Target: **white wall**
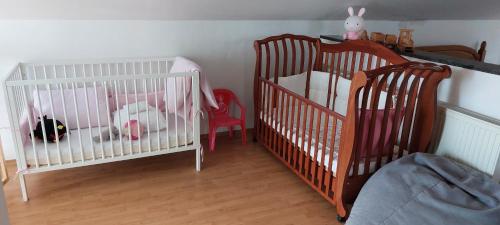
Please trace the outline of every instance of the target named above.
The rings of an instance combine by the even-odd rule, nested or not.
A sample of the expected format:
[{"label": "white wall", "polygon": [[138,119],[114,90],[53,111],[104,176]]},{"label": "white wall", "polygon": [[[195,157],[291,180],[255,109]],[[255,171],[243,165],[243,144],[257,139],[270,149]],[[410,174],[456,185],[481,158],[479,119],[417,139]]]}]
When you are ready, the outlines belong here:
[{"label": "white wall", "polygon": [[[147,56],[172,56],[181,55],[192,59],[201,65],[205,74],[209,79],[213,87],[225,87],[233,90],[249,108],[248,127],[252,126],[252,106],[253,74],[255,57],[253,49],[253,41],[271,35],[286,33],[293,33],[317,36],[324,34],[339,33],[343,32],[343,21],[160,21],[154,20],[144,21],[76,20],[58,21],[42,20],[22,21],[14,20],[12,21],[0,21],[0,28],[3,32],[0,36],[0,74],[4,75],[15,62],[45,59],[72,59]],[[6,111],[4,107],[0,107],[0,131],[3,137],[4,149],[7,159],[12,159],[14,155]],[[368,22],[368,26],[383,32],[397,32],[397,22],[377,21],[379,22]],[[2,99],[0,106],[5,105]]]},{"label": "white wall", "polygon": [[486,40],[487,44],[487,52],[485,61],[496,64],[500,64],[500,20],[431,20],[427,21],[417,21],[401,22],[399,26],[414,29],[414,40],[417,45],[432,45],[455,44],[465,45],[474,48],[478,49],[481,42]]}]

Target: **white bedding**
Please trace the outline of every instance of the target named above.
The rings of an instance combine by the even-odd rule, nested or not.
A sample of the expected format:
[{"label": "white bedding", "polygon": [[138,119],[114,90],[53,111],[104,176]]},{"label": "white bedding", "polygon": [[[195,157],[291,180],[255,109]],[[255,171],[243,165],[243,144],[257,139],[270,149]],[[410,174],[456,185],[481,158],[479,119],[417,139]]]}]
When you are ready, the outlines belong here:
[{"label": "white bedding", "polygon": [[[333,129],[333,119],[329,120],[327,139],[325,148],[323,147],[324,140],[323,135],[325,130],[321,129],[317,139],[316,138],[316,129],[312,128],[312,137],[309,136],[309,126],[306,126],[306,129],[299,128],[299,132],[297,132],[297,128],[295,124],[293,128],[290,127],[290,121],[288,124],[288,129],[285,129],[285,125],[280,123],[278,118],[277,120],[270,117],[265,118],[266,113],[262,112],[260,114],[260,118],[266,121],[267,124],[274,128],[281,130],[280,133],[293,143],[300,147],[300,150],[304,149],[305,153],[309,151],[309,144],[311,144],[309,155],[312,157],[316,154],[316,160],[319,163],[323,162],[326,171],[328,169],[331,151],[331,132]],[[333,160],[331,168],[334,177],[336,173],[340,138],[341,126],[342,126],[341,122],[338,122],[336,128],[336,134],[334,138],[335,142],[334,143]],[[370,167],[369,172],[375,172],[376,158],[373,158],[370,162]],[[360,163],[359,166],[358,175],[364,174],[364,163]],[[398,148],[395,146],[393,158],[398,154]],[[322,152],[325,149],[325,156],[323,161],[322,157]],[[382,163],[386,162],[387,157],[382,157]],[[307,131],[302,139],[302,130]],[[310,123],[309,115],[305,125]],[[304,117],[304,112],[302,112],[301,117]],[[318,148],[318,152],[316,153],[316,146]],[[352,175],[352,168],[349,174]],[[316,139],[320,142],[316,144]],[[324,123],[322,122],[322,128]],[[301,122],[300,126],[302,126]]]},{"label": "white bedding", "polygon": [[[114,152],[114,156],[121,156],[123,150],[123,155],[129,155],[131,151],[135,154],[142,152],[149,152],[151,146],[151,151],[157,151],[161,149],[180,147],[193,142],[193,134],[192,125],[188,123],[185,130],[184,121],[181,117],[177,116],[177,136],[175,130],[175,115],[169,113],[168,129],[163,129],[159,131],[150,131],[149,136],[146,129],[140,140],[130,141],[126,137],[122,137],[123,147],[120,143],[119,139],[111,141],[107,141],[102,143],[94,142],[91,137],[99,135],[99,127],[80,129],[82,146],[80,145],[79,134],[77,129],[70,130],[59,143],[59,148],[61,152],[61,159],[63,163],[71,163],[71,155],[74,163],[82,160],[82,151],[85,160],[97,159],[106,158],[110,158]],[[43,142],[39,140],[35,140],[35,148],[38,155],[39,165],[48,165],[48,158],[52,164],[59,164],[59,155],[56,143],[47,143],[48,157]],[[25,144],[24,148],[26,152],[26,158],[28,165],[35,166],[35,152],[31,140]],[[100,128],[101,130],[109,128],[108,126]],[[71,142],[71,149],[69,146]]]}]

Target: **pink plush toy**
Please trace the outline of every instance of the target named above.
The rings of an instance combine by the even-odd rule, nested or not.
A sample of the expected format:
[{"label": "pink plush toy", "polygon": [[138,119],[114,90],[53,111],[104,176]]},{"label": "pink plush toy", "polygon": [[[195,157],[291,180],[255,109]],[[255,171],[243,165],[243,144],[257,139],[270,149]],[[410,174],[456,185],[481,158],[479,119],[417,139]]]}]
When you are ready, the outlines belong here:
[{"label": "pink plush toy", "polygon": [[365,12],[365,8],[361,8],[357,15],[358,16],[354,15],[354,11],[352,7],[348,7],[348,12],[350,16],[346,19],[344,26],[346,30],[346,31],[343,36],[344,39],[349,40],[356,40],[360,39],[361,35],[364,30],[364,20],[362,17]]},{"label": "pink plush toy", "polygon": [[142,124],[141,124],[136,120],[131,120],[127,122],[126,122],[124,126],[123,132],[123,136],[128,137],[132,140],[138,140],[140,136],[144,133],[144,128]]}]

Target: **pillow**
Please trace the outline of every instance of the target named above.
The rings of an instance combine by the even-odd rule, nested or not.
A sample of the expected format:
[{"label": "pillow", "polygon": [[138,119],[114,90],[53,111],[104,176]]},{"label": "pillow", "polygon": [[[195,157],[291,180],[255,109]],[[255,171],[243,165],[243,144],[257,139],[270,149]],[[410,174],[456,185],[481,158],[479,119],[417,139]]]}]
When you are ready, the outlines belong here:
[{"label": "pillow", "polygon": [[[307,77],[305,73],[301,73],[303,74],[299,74],[285,77],[279,77],[278,80],[278,84],[283,87],[301,96],[305,96],[306,84]],[[274,78],[269,79],[273,81]]]},{"label": "pillow", "polygon": [[[34,116],[38,118],[40,114],[47,115],[48,119],[53,117],[65,124],[68,129],[73,129],[77,128],[77,121],[82,129],[83,128],[102,126],[106,126],[109,124],[108,117],[108,113],[106,105],[106,98],[110,97],[105,91],[104,87],[98,86],[100,87],[75,88],[74,90],[75,94],[73,94],[73,89],[64,89],[61,96],[61,91],[57,89],[52,91],[44,90],[33,91],[33,107],[35,112]],[[85,104],[88,98],[89,118],[90,116],[90,124],[88,118]],[[54,115],[52,114],[50,98],[51,93]],[[67,121],[65,120],[63,108],[66,110]],[[78,106],[75,109],[75,99]],[[100,125],[98,122],[98,115],[100,120]],[[87,99],[85,96],[85,91],[87,94]]]},{"label": "pillow", "polygon": [[[377,110],[375,117],[375,123],[373,133],[369,134],[369,128],[372,116],[373,110],[366,110],[364,118],[364,126],[361,135],[361,146],[357,149],[359,149],[361,158],[372,157],[376,157],[381,150],[379,144],[382,137],[383,129],[382,131],[383,126],[384,110]],[[385,133],[384,142],[384,146],[391,146],[390,148],[383,149],[382,154],[385,155],[390,155],[392,151],[392,146],[394,143],[391,139],[391,133],[394,122],[396,122],[396,126],[400,126],[402,121],[404,111],[400,112],[399,118],[395,118],[396,110],[391,108],[388,112],[388,118]],[[368,146],[368,140],[371,135],[373,138],[371,146]],[[368,155],[368,149],[370,149],[370,155]],[[357,112],[360,114],[360,111]],[[362,115],[358,115],[359,117]]]},{"label": "pillow", "polygon": [[[164,90],[160,90],[162,91],[155,92],[141,93],[137,93],[137,100],[135,93],[119,94],[116,97],[118,101],[118,107],[113,107],[109,110],[113,110],[122,109],[124,105],[130,104],[143,101],[145,102],[152,107],[156,107],[156,103],[158,103],[158,107],[160,111],[164,111],[165,107],[164,94]],[[116,104],[115,99],[112,103]],[[127,100],[128,97],[128,102]]]},{"label": "pillow", "polygon": [[[116,128],[123,127],[130,120],[135,120],[139,121],[139,123],[143,125],[146,131],[147,131],[149,125],[150,131],[159,131],[167,127],[165,116],[162,112],[151,106],[146,106],[146,102],[140,102],[136,104],[123,105],[125,106],[121,109],[116,111],[113,113],[114,118],[113,122]],[[139,111],[136,110],[138,105]],[[148,115],[149,117],[149,124],[148,121]],[[157,118],[158,120],[158,127],[157,124]],[[148,107],[148,110],[145,108]]]}]

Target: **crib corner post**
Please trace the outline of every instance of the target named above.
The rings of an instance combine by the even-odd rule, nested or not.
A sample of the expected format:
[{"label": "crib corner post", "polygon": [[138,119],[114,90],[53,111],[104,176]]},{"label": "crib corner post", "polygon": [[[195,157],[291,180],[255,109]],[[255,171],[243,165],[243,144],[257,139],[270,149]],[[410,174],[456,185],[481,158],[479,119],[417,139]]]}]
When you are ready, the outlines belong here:
[{"label": "crib corner post", "polygon": [[22,198],[23,201],[26,202],[28,201],[28,197],[26,184],[24,175],[21,171],[18,175],[19,180],[20,184],[20,187]]},{"label": "crib corner post", "polygon": [[194,137],[193,143],[196,147],[196,170],[198,173],[201,169],[202,153],[203,155],[202,148],[202,147],[200,139],[200,124],[201,108],[200,104],[201,100],[200,95],[200,73],[196,71],[192,78],[192,86],[197,88],[193,88],[192,92],[193,108],[194,117],[193,120],[193,133]]},{"label": "crib corner post", "polygon": [[202,151],[201,147],[197,147],[199,148],[196,148],[196,171],[199,172],[201,171],[201,167],[202,155],[203,154]]},{"label": "crib corner post", "polygon": [[335,198],[337,215],[344,219],[347,215],[347,211],[344,199],[344,190],[349,174],[352,159],[355,153],[355,147],[357,124],[356,120],[358,107],[358,95],[361,90],[367,83],[367,75],[363,72],[359,72],[354,75],[351,84],[350,89],[345,123],[342,124],[341,138],[340,147],[338,155],[337,174],[336,186],[334,196]]}]

